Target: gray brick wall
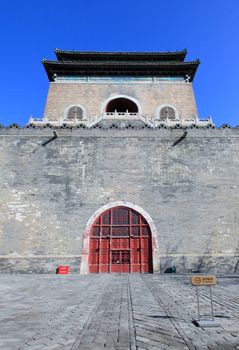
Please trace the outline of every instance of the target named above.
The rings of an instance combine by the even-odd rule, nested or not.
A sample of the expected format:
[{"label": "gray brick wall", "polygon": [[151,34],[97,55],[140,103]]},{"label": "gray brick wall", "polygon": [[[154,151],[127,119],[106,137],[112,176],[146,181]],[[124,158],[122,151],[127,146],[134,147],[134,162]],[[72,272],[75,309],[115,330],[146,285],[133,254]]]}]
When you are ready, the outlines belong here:
[{"label": "gray brick wall", "polygon": [[42,148],[41,144],[52,136],[52,129],[0,129],[0,162],[1,166],[0,185],[0,272],[54,272],[59,263],[69,263],[73,272],[79,272],[82,247],[82,236],[88,220],[97,209],[110,202],[124,200],[139,206],[148,212],[157,228],[161,271],[172,264],[176,265],[179,272],[187,272],[195,270],[221,272],[238,272],[237,264],[239,257],[239,159],[238,155],[239,143],[239,129],[230,129],[189,130],[186,139],[173,148],[172,144],[182,135],[183,130],[106,130],[94,129],[76,130],[58,129],[59,138]]}]

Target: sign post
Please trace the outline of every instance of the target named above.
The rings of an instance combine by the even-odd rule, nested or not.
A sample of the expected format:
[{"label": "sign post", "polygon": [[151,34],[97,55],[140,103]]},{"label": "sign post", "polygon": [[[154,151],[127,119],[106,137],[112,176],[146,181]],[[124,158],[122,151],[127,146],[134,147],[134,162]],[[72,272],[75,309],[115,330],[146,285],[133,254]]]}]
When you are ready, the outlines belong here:
[{"label": "sign post", "polygon": [[[197,303],[198,315],[198,320],[194,320],[194,323],[198,326],[203,328],[208,327],[216,327],[220,326],[219,324],[215,322],[214,317],[213,303],[211,286],[216,285],[217,281],[216,276],[214,275],[196,275],[191,277],[191,284],[195,286],[196,288]],[[207,316],[210,318],[205,318],[206,315],[204,315],[204,320],[201,316],[200,307],[199,293],[199,289],[197,289],[201,286],[206,286],[209,288],[210,298],[211,310],[211,314]]]}]

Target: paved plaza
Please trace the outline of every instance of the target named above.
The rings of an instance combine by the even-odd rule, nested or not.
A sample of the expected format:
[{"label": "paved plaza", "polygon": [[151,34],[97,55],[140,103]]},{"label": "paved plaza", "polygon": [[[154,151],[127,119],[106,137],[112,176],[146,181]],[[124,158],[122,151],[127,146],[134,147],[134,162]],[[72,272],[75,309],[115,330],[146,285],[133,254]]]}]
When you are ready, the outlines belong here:
[{"label": "paved plaza", "polygon": [[[191,322],[197,315],[197,309],[195,289],[190,283],[190,276],[166,275],[103,275],[75,275],[0,275],[0,350],[62,350],[85,350],[116,349],[120,350],[133,349],[139,349],[220,350],[239,349],[239,277],[224,277],[218,278],[218,285],[213,288],[213,295],[215,319],[221,326],[213,328],[198,328]],[[201,287],[200,291],[201,299],[202,313],[206,314],[210,313],[210,301],[207,287]]]}]

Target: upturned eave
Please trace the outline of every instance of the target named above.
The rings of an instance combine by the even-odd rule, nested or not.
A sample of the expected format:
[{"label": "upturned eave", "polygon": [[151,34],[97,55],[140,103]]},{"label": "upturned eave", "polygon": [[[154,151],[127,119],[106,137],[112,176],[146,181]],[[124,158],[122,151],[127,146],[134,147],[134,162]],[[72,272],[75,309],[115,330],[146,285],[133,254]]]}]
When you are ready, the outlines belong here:
[{"label": "upturned eave", "polygon": [[63,50],[55,49],[56,58],[60,61],[72,61],[92,60],[96,61],[119,60],[135,61],[139,60],[158,61],[168,61],[183,62],[185,59],[187,53],[186,49],[180,51],[168,52],[106,52],[84,51],[77,51]]},{"label": "upturned eave", "polygon": [[199,60],[188,62],[150,62],[141,61],[135,62],[115,61],[113,62],[109,61],[105,62],[83,61],[79,62],[71,61],[54,61],[44,60],[42,61],[50,81],[54,81],[54,75],[61,76],[153,76],[157,77],[174,76],[181,76],[183,77],[190,76],[190,81],[193,81],[195,75],[200,62]]}]

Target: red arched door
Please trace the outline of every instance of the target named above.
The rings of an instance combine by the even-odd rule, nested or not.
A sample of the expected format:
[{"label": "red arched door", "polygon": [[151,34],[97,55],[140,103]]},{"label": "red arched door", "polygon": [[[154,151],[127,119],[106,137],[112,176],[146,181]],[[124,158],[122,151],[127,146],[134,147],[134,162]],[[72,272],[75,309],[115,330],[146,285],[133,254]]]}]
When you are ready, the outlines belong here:
[{"label": "red arched door", "polygon": [[141,273],[148,273],[153,271],[152,266],[152,248],[150,227],[142,215],[127,207],[115,207],[106,211],[99,216],[92,226],[90,236],[89,273],[132,273],[136,272]]}]

